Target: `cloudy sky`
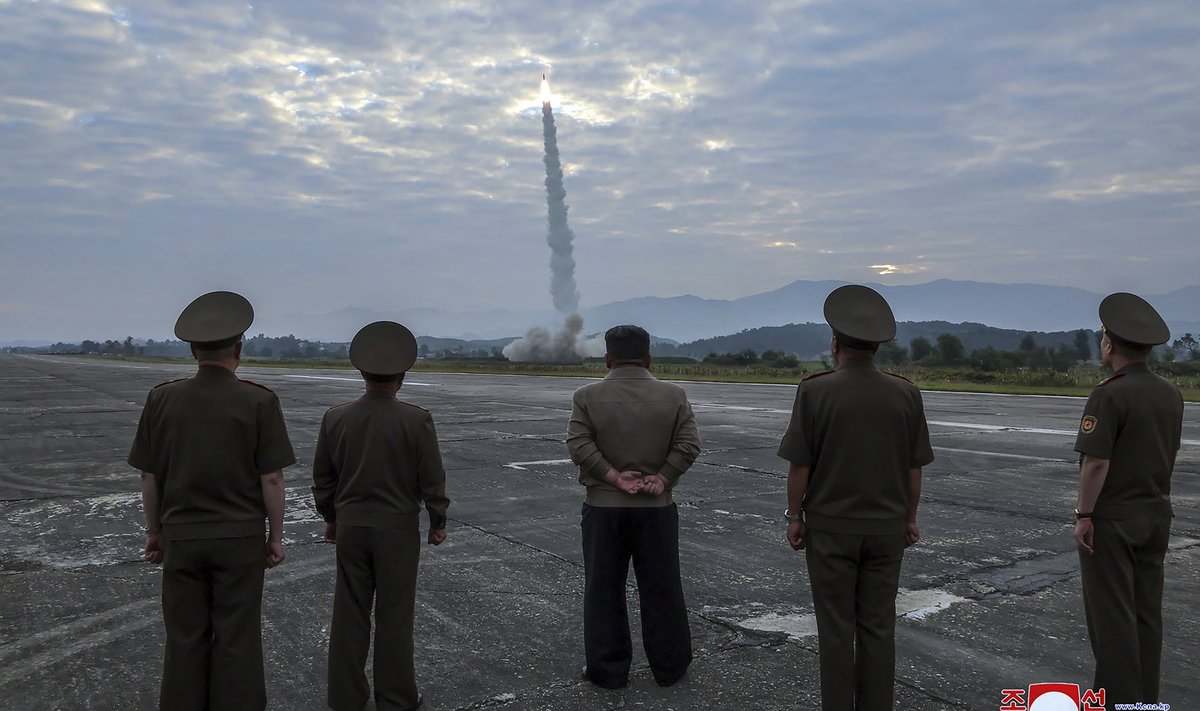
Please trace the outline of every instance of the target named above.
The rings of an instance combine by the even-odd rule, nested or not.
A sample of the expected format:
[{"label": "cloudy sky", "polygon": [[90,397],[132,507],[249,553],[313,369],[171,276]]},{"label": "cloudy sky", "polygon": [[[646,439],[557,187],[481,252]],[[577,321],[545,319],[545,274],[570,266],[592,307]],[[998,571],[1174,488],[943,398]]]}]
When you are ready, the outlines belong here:
[{"label": "cloudy sky", "polygon": [[1055,284],[1157,293],[1200,282],[1200,16],[1192,2],[958,2],[582,1],[321,2],[310,0],[194,3],[0,0],[0,339],[163,336],[191,297],[216,288],[240,290],[265,314],[322,313],[344,307],[549,308],[539,90],[543,70],[551,77],[584,305],[648,295],[744,296],[805,278],[914,283],[942,278]]}]

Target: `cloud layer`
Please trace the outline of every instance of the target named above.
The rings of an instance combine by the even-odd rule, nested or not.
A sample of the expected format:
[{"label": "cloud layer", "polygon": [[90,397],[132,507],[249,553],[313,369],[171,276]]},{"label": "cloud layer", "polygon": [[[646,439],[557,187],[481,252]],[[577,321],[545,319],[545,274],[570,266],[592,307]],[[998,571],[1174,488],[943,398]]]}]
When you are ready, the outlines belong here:
[{"label": "cloud layer", "polygon": [[1200,17],[1187,2],[907,4],[887,2],[444,2],[438,3],[210,2],[179,7],[150,2],[0,0],[0,332],[4,339],[166,335],[179,309],[202,291],[226,287],[248,294],[261,313],[325,312],[344,307],[548,308],[539,86],[542,71],[551,77],[584,305],[643,295],[740,296],[803,278],[911,283],[944,277],[1159,292],[1200,281],[1200,150],[1193,123],[1200,110]]}]

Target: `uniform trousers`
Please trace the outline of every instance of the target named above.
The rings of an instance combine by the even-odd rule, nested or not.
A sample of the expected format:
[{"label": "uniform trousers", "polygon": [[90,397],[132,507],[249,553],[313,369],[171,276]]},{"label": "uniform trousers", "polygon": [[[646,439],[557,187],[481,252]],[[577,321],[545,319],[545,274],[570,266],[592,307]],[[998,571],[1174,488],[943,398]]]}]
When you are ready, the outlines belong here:
[{"label": "uniform trousers", "polygon": [[663,685],[673,684],[683,676],[692,659],[691,637],[680,575],[678,544],[678,511],[674,504],[663,507],[598,507],[584,503],[581,522],[585,571],[584,611],[584,642],[588,677],[599,686],[618,689],[626,684],[632,657],[632,650],[626,601],[626,582],[631,559],[638,586],[644,647],[655,681]]},{"label": "uniform trousers", "polygon": [[895,668],[895,603],[904,548],[904,535],[867,535],[834,533],[809,529],[807,533],[806,557],[818,631],[822,710],[827,711],[880,711],[893,709]]},{"label": "uniform trousers", "polygon": [[262,710],[266,705],[261,632],[261,604],[267,551],[262,536],[249,537],[166,541],[163,563],[162,605],[166,637],[160,706],[161,710]]},{"label": "uniform trousers", "polygon": [[420,546],[420,530],[366,527],[338,524],[336,532],[336,582],[328,661],[328,705],[337,711],[362,710],[371,694],[364,668],[371,640],[371,610],[374,605],[375,621],[373,671],[376,708],[380,711],[408,710],[417,708],[418,694],[414,663],[413,625]]},{"label": "uniform trousers", "polygon": [[1094,519],[1094,555],[1080,554],[1083,597],[1089,635],[1096,663],[1093,689],[1106,689],[1106,703],[1158,702],[1160,665],[1162,649],[1162,599],[1164,576],[1164,560],[1168,545],[1171,521],[1169,515],[1122,520]]}]

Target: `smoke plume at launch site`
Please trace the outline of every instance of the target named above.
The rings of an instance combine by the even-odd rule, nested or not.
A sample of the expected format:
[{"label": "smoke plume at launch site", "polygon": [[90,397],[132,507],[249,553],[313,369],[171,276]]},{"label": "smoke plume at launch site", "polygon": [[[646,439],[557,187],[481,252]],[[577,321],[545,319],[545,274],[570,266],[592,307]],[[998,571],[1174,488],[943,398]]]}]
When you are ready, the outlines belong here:
[{"label": "smoke plume at launch site", "polygon": [[543,74],[542,93],[542,117],[545,154],[543,160],[546,171],[545,184],[547,199],[548,221],[547,242],[551,250],[551,293],[555,310],[567,317],[561,330],[553,335],[547,328],[531,327],[524,336],[503,348],[503,355],[512,361],[580,361],[583,357],[604,354],[604,346],[602,338],[580,340],[584,320],[578,314],[580,296],[575,277],[575,261],[573,255],[574,233],[568,225],[566,195],[548,84]]}]

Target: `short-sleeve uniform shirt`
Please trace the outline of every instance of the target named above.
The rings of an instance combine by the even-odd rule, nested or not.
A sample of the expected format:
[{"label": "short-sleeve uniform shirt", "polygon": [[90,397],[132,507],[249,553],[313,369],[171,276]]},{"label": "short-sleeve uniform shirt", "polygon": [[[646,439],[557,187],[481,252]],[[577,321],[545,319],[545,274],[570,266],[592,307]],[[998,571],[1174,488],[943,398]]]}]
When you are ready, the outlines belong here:
[{"label": "short-sleeve uniform shirt", "polygon": [[903,533],[907,515],[909,471],[934,461],[920,390],[906,379],[878,370],[871,361],[849,361],[833,371],[808,377],[799,384],[790,421],[777,455],[799,466],[810,466],[810,477],[803,504],[807,526],[816,530],[870,535]]},{"label": "short-sleeve uniform shirt", "polygon": [[160,515],[164,533],[170,539],[199,539],[263,535],[265,510],[259,478],[296,462],[277,395],[265,387],[239,379],[225,367],[201,365],[195,377],[162,384],[148,394],[128,460],[130,466],[155,475],[160,497]]},{"label": "short-sleeve uniform shirt", "polygon": [[1170,492],[1172,470],[1181,441],[1184,404],[1181,394],[1174,384],[1150,371],[1146,363],[1136,363],[1123,368],[1093,390],[1086,404],[1075,443],[1075,452],[1110,460],[1108,474],[1093,511],[1095,518],[1125,519],[1144,516],[1171,515]]},{"label": "short-sleeve uniform shirt", "polygon": [[430,412],[384,393],[369,391],[358,400],[331,408],[323,417],[313,462],[313,491],[317,510],[328,523],[383,528],[417,528],[420,508],[423,502],[429,516],[431,529],[445,528],[449,499],[446,495],[446,477],[433,420]]}]

